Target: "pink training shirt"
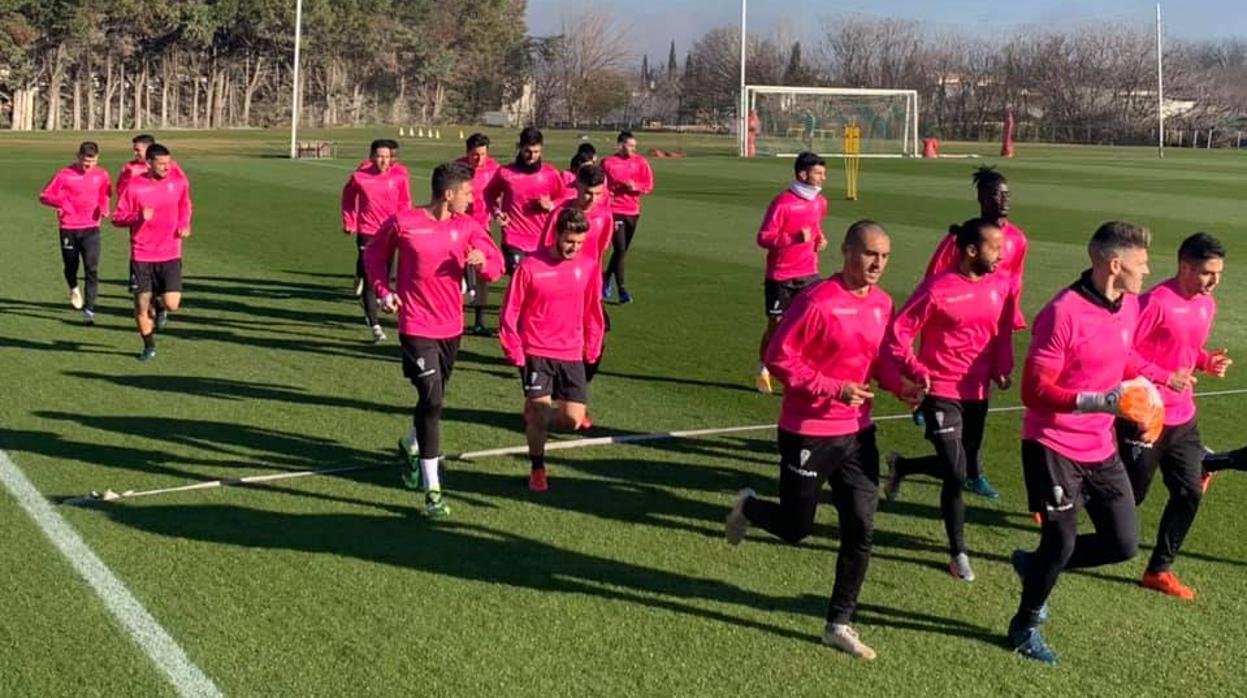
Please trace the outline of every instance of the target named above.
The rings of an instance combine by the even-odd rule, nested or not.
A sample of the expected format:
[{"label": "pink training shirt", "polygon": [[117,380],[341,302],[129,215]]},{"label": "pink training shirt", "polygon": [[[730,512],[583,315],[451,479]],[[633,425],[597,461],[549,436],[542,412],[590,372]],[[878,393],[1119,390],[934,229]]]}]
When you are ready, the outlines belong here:
[{"label": "pink training shirt", "polygon": [[[613,230],[613,219],[606,199],[601,199],[585,214],[590,226],[580,254],[591,254],[598,264],[602,264],[606,251],[610,248]],[[577,208],[576,200],[572,199],[559,205],[548,218],[541,240],[541,248],[550,248],[555,244],[557,219],[563,209]]]},{"label": "pink training shirt", "polygon": [[[478,167],[473,168],[472,186],[473,190],[473,201],[468,210],[468,214],[488,232],[490,225],[490,210],[486,202],[485,193],[487,187],[500,167],[499,163],[492,158],[486,156]],[[471,168],[468,158],[464,156],[455,161]]]},{"label": "pink training shirt", "polygon": [[838,400],[845,382],[869,383],[873,379],[886,389],[894,392],[899,390],[899,372],[879,351],[892,315],[893,301],[885,291],[872,286],[864,297],[852,294],[838,274],[798,294],[784,316],[766,350],[765,365],[785,386],[779,421],[779,428],[806,436],[831,437],[853,434],[871,425],[872,400],[854,408]]},{"label": "pink training shirt", "polygon": [[528,356],[565,361],[596,361],[601,354],[604,330],[604,319],[601,298],[601,280],[597,261],[589,254],[579,254],[571,260],[556,259],[556,251],[547,249],[524,259],[511,279],[501,311],[499,337],[505,357],[512,365],[523,366]]},{"label": "pink training shirt", "polygon": [[[182,240],[176,233],[190,229],[192,210],[189,185],[185,177],[171,174],[160,180],[155,179],[148,173],[131,180],[119,201],[112,220],[114,226],[131,228],[131,260],[137,262],[163,262],[182,258]],[[153,209],[151,220],[143,220],[143,209]]]},{"label": "pink training shirt", "polygon": [[344,230],[366,236],[375,234],[388,218],[411,207],[409,179],[405,168],[392,167],[383,173],[373,164],[367,168],[355,171],[349,177],[342,193],[341,206]]},{"label": "pink training shirt", "polygon": [[[1139,298],[1131,294],[1124,294],[1116,311],[1106,307],[1102,299],[1092,300],[1079,286],[1089,286],[1088,274],[1077,285],[1061,291],[1037,314],[1027,359],[1028,371],[1022,388],[1024,396],[1034,393],[1035,386],[1024,384],[1040,375],[1054,382],[1058,391],[1070,394],[1111,391],[1135,373],[1131,358],[1139,312]],[[1059,411],[1028,400],[1022,426],[1022,439],[1036,440],[1066,458],[1081,463],[1095,463],[1108,459],[1117,449],[1113,427],[1115,415],[1104,413],[1083,413]]]},{"label": "pink training shirt", "polygon": [[[827,201],[820,193],[808,201],[790,190],[786,190],[774,198],[768,208],[757,235],[757,244],[767,250],[766,265],[766,280],[783,281],[811,276],[819,274],[817,248],[818,243],[825,239],[821,226],[827,207]],[[804,242],[798,241],[804,229],[809,231],[810,239]]]},{"label": "pink training shirt", "polygon": [[435,220],[426,207],[404,210],[391,217],[371,239],[364,251],[366,278],[371,279],[378,298],[390,296],[388,268],[397,251],[397,292],[400,303],[398,322],[400,334],[430,339],[446,339],[460,336],[463,331],[461,285],[465,272],[465,260],[470,250],[477,249],[485,254],[486,261],[477,276],[487,282],[500,278],[503,268],[501,252],[485,230],[468,215],[454,215],[443,221]]},{"label": "pink training shirt", "polygon": [[500,211],[506,214],[508,221],[502,232],[503,243],[530,254],[539,248],[540,238],[549,213],[541,204],[542,199],[548,199],[551,204],[556,205],[563,199],[563,182],[560,172],[552,165],[544,162],[536,172],[527,172],[513,164],[504,165],[499,168],[485,191],[485,199],[491,213]]},{"label": "pink training shirt", "polygon": [[603,159],[600,164],[607,176],[607,187],[611,197],[611,209],[613,214],[624,215],[640,215],[641,210],[640,197],[651,193],[654,186],[653,173],[648,161],[638,153],[626,158],[617,153]]},{"label": "pink training shirt", "polygon": [[1197,294],[1190,298],[1184,298],[1174,277],[1156,286],[1140,298],[1140,311],[1134,347],[1140,373],[1154,383],[1160,392],[1165,404],[1165,425],[1170,426],[1181,425],[1193,419],[1197,412],[1191,387],[1179,393],[1168,386],[1170,375],[1179,370],[1208,370],[1210,355],[1204,348],[1210,334],[1216,311],[1216,303],[1211,295]]},{"label": "pink training shirt", "polygon": [[[149,170],[149,166],[146,160],[131,160],[124,163],[119,173],[115,189],[119,200],[124,193],[125,189],[132,180],[147,174]],[[185,178],[185,173],[171,157],[169,171],[167,176],[175,176]]]},{"label": "pink training shirt", "polygon": [[[1004,246],[1000,263],[995,273],[1007,275],[1010,280],[1010,311],[1013,317],[1013,330],[1019,331],[1028,327],[1021,305],[1025,261],[1028,249],[1028,239],[1024,232],[1010,220],[1006,220],[1001,229],[1004,237]],[[961,254],[956,244],[956,235],[948,234],[940,243],[929,262],[925,277],[929,278],[940,273],[959,270]]]},{"label": "pink training shirt", "polygon": [[60,169],[40,193],[39,201],[45,205],[56,208],[59,228],[63,230],[85,230],[99,227],[102,218],[108,216],[112,189],[109,172],[97,166],[85,172],[76,164]]},{"label": "pink training shirt", "polygon": [[[907,378],[920,384],[925,377],[931,380],[930,394],[944,399],[975,401],[985,400],[989,397],[992,377],[1013,374],[1012,317],[1005,312],[1010,280],[996,271],[973,280],[957,272],[947,272],[924,280],[898,312],[885,342],[886,352]],[[913,350],[915,338],[921,342],[916,356]]]}]

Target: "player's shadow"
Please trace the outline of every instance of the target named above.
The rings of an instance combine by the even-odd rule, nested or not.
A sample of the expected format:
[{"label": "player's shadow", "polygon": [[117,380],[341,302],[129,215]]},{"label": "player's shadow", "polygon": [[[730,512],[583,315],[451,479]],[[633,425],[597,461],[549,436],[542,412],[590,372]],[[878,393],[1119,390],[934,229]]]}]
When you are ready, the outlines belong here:
[{"label": "player's shadow", "polygon": [[726,603],[754,611],[778,611],[807,615],[818,612],[805,598],[772,596],[754,592],[718,580],[675,573],[596,555],[567,550],[508,531],[445,520],[419,525],[406,516],[349,514],[295,514],[224,505],[174,506],[101,505],[98,510],[116,523],[157,535],[256,549],[289,550],[317,555],[326,554],[455,578],[510,587],[607,599],[724,623],[809,643],[815,636],[711,608]]},{"label": "player's shadow", "polygon": [[995,632],[988,628],[972,625],[956,619],[925,613],[870,604],[858,604],[855,621],[870,626],[877,626],[929,633],[942,636],[954,636],[985,643],[994,646],[1001,646],[1005,644],[1005,638],[1002,632]]},{"label": "player's shadow", "polygon": [[235,475],[239,469],[300,470],[345,467],[370,467],[393,460],[387,451],[370,452],[349,447],[331,439],[227,422],[146,416],[94,416],[52,411],[35,411],[33,417],[123,435],[127,440],[126,447],[83,441],[72,441],[54,433],[49,439],[46,432],[1,432],[0,439],[13,442],[12,449],[51,456],[61,460],[78,460],[111,468],[196,479],[209,479]]},{"label": "player's shadow", "polygon": [[604,368],[599,371],[600,376],[643,382],[672,384],[733,391],[756,392],[756,388],[750,385],[733,383],[728,383],[681,377],[665,375],[631,373],[615,369]]},{"label": "player's shadow", "polygon": [[[353,296],[349,287],[351,275],[326,275],[321,276],[333,278],[341,282],[333,284],[322,284],[306,283],[268,278],[217,276],[198,276],[188,277],[188,283],[193,284],[196,290],[202,290],[231,297],[244,297],[271,300],[291,300],[337,302]],[[298,272],[303,275],[312,276],[308,273]]]}]

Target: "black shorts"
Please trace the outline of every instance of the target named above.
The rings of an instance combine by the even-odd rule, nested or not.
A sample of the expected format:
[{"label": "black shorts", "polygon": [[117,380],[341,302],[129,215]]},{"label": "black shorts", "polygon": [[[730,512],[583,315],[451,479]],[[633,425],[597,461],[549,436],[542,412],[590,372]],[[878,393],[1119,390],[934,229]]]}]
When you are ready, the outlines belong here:
[{"label": "black shorts", "polygon": [[818,274],[781,281],[765,280],[764,284],[766,311],[767,317],[774,318],[781,317],[799,292],[820,280]]},{"label": "black shorts", "polygon": [[1044,512],[1050,515],[1082,509],[1086,500],[1093,497],[1107,503],[1122,497],[1133,499],[1133,492],[1130,480],[1122,460],[1116,452],[1105,461],[1084,463],[1067,458],[1035,440],[1022,440],[1022,466],[1028,497],[1028,508],[1034,512]]},{"label": "black shorts", "polygon": [[513,275],[515,271],[523,260],[527,257],[529,253],[517,248],[504,243],[501,247],[504,259],[506,275]]},{"label": "black shorts", "polygon": [[130,261],[130,292],[135,295],[146,293],[157,295],[172,292],[180,292],[182,288],[182,261],[181,258],[162,262],[146,262]]},{"label": "black shorts", "polygon": [[449,381],[460,345],[460,337],[445,339],[432,339],[408,335],[400,334],[400,343],[402,355],[402,367],[404,376],[424,394],[426,390],[440,397],[445,385]]},{"label": "black shorts", "polygon": [[584,361],[566,361],[530,356],[521,372],[522,386],[527,399],[550,397],[555,401],[572,402],[588,404],[589,392]]},{"label": "black shorts", "polygon": [[1119,452],[1129,475],[1137,503],[1142,504],[1158,467],[1167,479],[1179,480],[1190,490],[1200,489],[1203,472],[1203,459],[1206,454],[1195,417],[1182,424],[1165,426],[1159,439],[1152,445],[1142,443],[1139,435],[1140,427],[1132,421],[1117,419],[1115,425]]}]

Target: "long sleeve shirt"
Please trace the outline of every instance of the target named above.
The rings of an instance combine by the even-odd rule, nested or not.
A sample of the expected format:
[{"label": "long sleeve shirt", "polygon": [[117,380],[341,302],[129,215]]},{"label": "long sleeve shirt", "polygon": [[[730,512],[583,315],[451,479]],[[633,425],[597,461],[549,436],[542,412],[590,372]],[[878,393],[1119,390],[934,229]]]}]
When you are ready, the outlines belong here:
[{"label": "long sleeve shirt", "polygon": [[560,173],[553,165],[543,164],[534,172],[528,172],[510,163],[499,168],[485,191],[485,199],[491,213],[502,212],[508,219],[502,230],[503,244],[530,254],[538,250],[543,229],[550,214],[542,205],[543,199],[556,206],[563,198],[563,181]]},{"label": "long sleeve shirt", "polygon": [[[590,254],[601,266],[607,251],[610,247],[613,230],[613,219],[608,204],[604,199],[600,201],[585,213],[589,226],[582,248],[581,254]],[[541,248],[549,248],[555,244],[557,235],[556,230],[557,219],[562,210],[578,207],[574,199],[561,204],[549,215],[541,240]]]},{"label": "long sleeve shirt", "polygon": [[617,153],[602,159],[601,166],[607,174],[607,187],[611,197],[612,213],[620,215],[639,215],[641,211],[641,197],[650,194],[654,187],[653,172],[646,158],[638,154],[625,158]]},{"label": "long sleeve shirt", "polygon": [[410,184],[405,168],[390,167],[385,173],[373,166],[352,172],[343,189],[341,203],[343,230],[367,236],[375,234],[388,218],[411,207]]},{"label": "long sleeve shirt", "polygon": [[[488,232],[490,225],[490,210],[485,197],[486,189],[501,165],[495,160],[487,156],[482,160],[481,164],[473,169],[472,187],[473,191],[473,201],[468,210],[468,214]],[[455,161],[471,167],[466,156]]]},{"label": "long sleeve shirt", "polygon": [[[185,177],[169,175],[159,181],[146,174],[131,180],[119,201],[112,220],[114,226],[130,228],[131,234],[131,260],[138,262],[162,262],[182,258],[182,240],[177,233],[190,229],[192,210],[189,185]],[[151,209],[151,218],[144,221],[144,209]]]},{"label": "long sleeve shirt", "polygon": [[604,319],[601,298],[601,279],[598,264],[590,254],[579,254],[571,260],[558,259],[553,249],[525,257],[511,279],[501,311],[499,338],[505,357],[512,365],[523,366],[528,356],[565,361],[596,361],[601,353],[604,330]]},{"label": "long sleeve shirt", "polygon": [[[774,198],[770,204],[757,234],[757,244],[767,250],[766,263],[766,280],[783,281],[811,276],[819,274],[817,246],[824,238],[821,223],[827,208],[826,199],[820,194],[809,200],[804,199],[789,189]],[[809,239],[800,241],[803,231],[809,232]]]},{"label": "long sleeve shirt", "polygon": [[39,196],[40,202],[57,210],[59,228],[63,230],[85,230],[99,227],[102,218],[108,216],[112,189],[109,172],[97,166],[85,172],[76,164],[59,170],[41,192]]},{"label": "long sleeve shirt", "polygon": [[460,336],[464,330],[461,290],[467,254],[473,249],[483,251],[486,262],[477,275],[487,282],[499,279],[504,268],[500,250],[485,230],[468,215],[456,215],[439,222],[423,207],[399,212],[388,220],[367,244],[364,254],[366,277],[371,280],[379,298],[390,296],[389,263],[397,253],[397,292],[400,303],[398,321],[400,334],[431,339],[446,339]]},{"label": "long sleeve shirt", "polygon": [[[119,172],[115,189],[119,200],[124,193],[125,189],[131,181],[148,173],[149,166],[146,160],[133,160],[125,162]],[[169,172],[167,176],[185,177],[185,173],[176,162],[171,159]]]},{"label": "long sleeve shirt", "polygon": [[1140,298],[1140,311],[1134,347],[1140,373],[1157,386],[1165,405],[1165,424],[1171,426],[1182,425],[1196,416],[1196,408],[1191,387],[1179,392],[1167,385],[1171,375],[1178,370],[1208,370],[1211,356],[1204,348],[1210,334],[1216,312],[1216,302],[1211,295],[1198,294],[1190,298],[1184,298],[1175,279],[1170,279],[1156,286]]},{"label": "long sleeve shirt", "polygon": [[[917,383],[930,379],[932,396],[955,400],[979,401],[988,399],[992,377],[1009,375],[1013,372],[1012,316],[1006,312],[1006,299],[1009,292],[1009,279],[994,272],[972,280],[956,272],[949,272],[924,280],[898,312],[890,330],[886,344],[888,354],[907,378]],[[921,346],[915,355],[913,344],[917,338]]]},{"label": "long sleeve shirt", "polygon": [[[1007,220],[1001,229],[1004,237],[1004,246],[1001,259],[996,273],[1008,276],[1010,280],[1009,304],[1015,332],[1027,328],[1026,318],[1021,306],[1025,262],[1029,244],[1026,234],[1011,221]],[[928,265],[925,276],[929,278],[937,274],[957,270],[961,261],[961,253],[956,244],[956,235],[949,234],[945,236],[935,251]]]},{"label": "long sleeve shirt", "polygon": [[831,437],[855,433],[870,426],[873,400],[854,408],[838,399],[846,382],[867,384],[875,380],[885,389],[896,393],[900,388],[899,372],[880,350],[893,312],[892,298],[881,289],[872,286],[864,296],[855,295],[845,286],[841,277],[836,275],[808,289],[794,299],[765,352],[765,365],[785,386],[778,425],[784,430],[808,436]]},{"label": "long sleeve shirt", "polygon": [[1026,407],[1022,427],[1022,439],[1035,440],[1070,460],[1082,463],[1095,463],[1108,459],[1116,450],[1112,414],[1075,412],[1079,392],[1108,392],[1138,374],[1132,357],[1139,312],[1139,298],[1126,293],[1115,302],[1108,302],[1091,285],[1089,271],[1074,285],[1059,292],[1036,316],[1021,392]]}]

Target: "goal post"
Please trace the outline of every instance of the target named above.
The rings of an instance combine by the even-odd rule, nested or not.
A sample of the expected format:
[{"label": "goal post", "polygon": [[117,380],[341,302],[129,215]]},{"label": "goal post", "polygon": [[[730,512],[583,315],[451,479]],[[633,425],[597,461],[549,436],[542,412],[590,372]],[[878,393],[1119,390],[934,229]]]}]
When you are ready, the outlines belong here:
[{"label": "goal post", "polygon": [[745,89],[746,112],[741,125],[746,136],[741,142],[739,154],[743,157],[766,156],[792,156],[804,150],[811,150],[825,156],[844,156],[844,128],[852,124],[860,129],[860,157],[909,157],[919,155],[918,128],[918,95],[916,90],[856,88],[829,88],[747,85]]}]

